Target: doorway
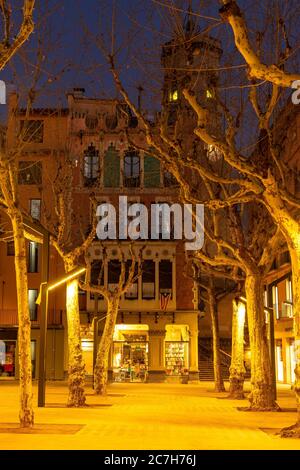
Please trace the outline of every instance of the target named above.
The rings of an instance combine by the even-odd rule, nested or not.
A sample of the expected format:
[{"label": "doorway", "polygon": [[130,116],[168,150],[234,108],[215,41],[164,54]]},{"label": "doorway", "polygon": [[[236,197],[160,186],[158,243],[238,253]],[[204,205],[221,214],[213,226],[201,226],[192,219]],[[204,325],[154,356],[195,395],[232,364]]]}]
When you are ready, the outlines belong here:
[{"label": "doorway", "polygon": [[148,351],[149,347],[148,338],[148,325],[125,325],[116,325],[114,334],[113,355],[113,378],[115,382],[144,382],[147,380],[148,366]]}]

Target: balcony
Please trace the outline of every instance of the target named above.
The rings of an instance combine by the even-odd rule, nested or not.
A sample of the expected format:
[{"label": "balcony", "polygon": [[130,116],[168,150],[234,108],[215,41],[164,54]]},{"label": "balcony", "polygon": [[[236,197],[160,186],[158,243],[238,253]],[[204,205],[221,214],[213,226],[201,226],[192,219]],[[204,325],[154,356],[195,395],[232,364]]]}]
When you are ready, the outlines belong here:
[{"label": "balcony", "polygon": [[16,309],[4,309],[0,310],[0,325],[7,326],[14,326],[18,324],[18,314]]},{"label": "balcony", "polygon": [[[18,325],[18,313],[16,309],[4,309],[0,311],[0,326],[14,326]],[[62,325],[63,315],[65,315],[65,311],[59,310],[49,309],[48,314],[48,326],[55,326]],[[38,310],[38,321],[31,321],[32,326],[39,326],[39,319],[40,313]]]}]

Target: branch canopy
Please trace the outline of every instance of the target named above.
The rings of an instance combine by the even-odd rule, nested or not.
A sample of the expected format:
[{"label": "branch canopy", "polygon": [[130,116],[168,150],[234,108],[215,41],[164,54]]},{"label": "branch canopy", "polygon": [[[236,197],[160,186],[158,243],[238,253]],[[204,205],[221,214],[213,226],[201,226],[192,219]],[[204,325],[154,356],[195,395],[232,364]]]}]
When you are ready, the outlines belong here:
[{"label": "branch canopy", "polygon": [[237,48],[245,60],[249,68],[249,72],[250,78],[254,78],[268,81],[284,88],[292,87],[293,82],[300,80],[300,74],[289,74],[275,65],[267,65],[262,63],[251,44],[249,39],[247,26],[240,9],[235,0],[228,1],[223,0],[224,5],[220,10],[220,14],[224,21],[227,21],[230,25],[234,34],[235,44]]}]

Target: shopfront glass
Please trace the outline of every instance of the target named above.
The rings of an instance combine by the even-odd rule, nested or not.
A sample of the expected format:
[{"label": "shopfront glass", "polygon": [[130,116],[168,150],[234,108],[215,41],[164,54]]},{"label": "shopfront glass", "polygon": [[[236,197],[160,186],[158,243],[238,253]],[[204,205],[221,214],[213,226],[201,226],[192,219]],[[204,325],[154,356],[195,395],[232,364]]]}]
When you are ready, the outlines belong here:
[{"label": "shopfront glass", "polygon": [[277,380],[281,382],[285,381],[284,380],[284,367],[283,363],[282,346],[282,340],[276,340],[276,354],[277,374]]},{"label": "shopfront glass", "polygon": [[93,375],[93,369],[94,347],[94,341],[93,330],[91,326],[89,325],[83,325],[85,326],[81,326],[81,343],[83,359],[85,364],[85,369],[86,375],[91,376]]},{"label": "shopfront glass", "polygon": [[12,340],[0,340],[0,377],[15,377],[15,359],[16,341]]},{"label": "shopfront glass", "polygon": [[116,325],[114,333],[113,356],[113,377],[115,382],[145,382],[147,378],[148,368],[148,350],[149,346],[148,339],[148,325],[129,325],[119,324],[121,325]]},{"label": "shopfront glass", "polygon": [[293,384],[295,381],[295,377],[296,359],[295,344],[293,339],[291,339],[288,346],[288,362],[290,369],[290,373],[291,383]]},{"label": "shopfront glass", "polygon": [[189,330],[187,325],[166,325],[165,348],[165,365],[166,375],[171,376],[175,376],[188,375],[189,369]]}]

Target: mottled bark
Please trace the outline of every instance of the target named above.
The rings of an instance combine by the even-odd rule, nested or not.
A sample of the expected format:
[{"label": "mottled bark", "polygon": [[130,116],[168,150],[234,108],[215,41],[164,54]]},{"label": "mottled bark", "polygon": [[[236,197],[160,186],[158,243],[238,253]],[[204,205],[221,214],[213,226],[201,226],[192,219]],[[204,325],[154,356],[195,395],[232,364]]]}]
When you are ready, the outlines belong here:
[{"label": "mottled bark", "polygon": [[106,395],[108,374],[109,354],[113,339],[114,329],[116,324],[118,312],[119,304],[119,297],[115,297],[107,300],[107,314],[104,329],[98,349],[97,354],[96,362],[94,372],[94,389],[96,394]]},{"label": "mottled bark", "polygon": [[244,58],[248,66],[248,72],[250,77],[262,80],[266,80],[279,86],[286,87],[291,87],[293,82],[300,79],[300,74],[290,74],[275,64],[269,65],[262,63],[258,54],[252,46],[249,38],[249,34],[247,26],[241,11],[235,0],[223,0],[224,6],[220,9],[220,13],[223,19],[229,22],[233,32],[236,47]]},{"label": "mottled bark", "polygon": [[[80,330],[80,319],[78,295],[78,279],[74,279],[67,283],[66,296],[66,307],[68,330],[68,385],[69,389],[68,402],[68,406],[73,407],[77,407],[84,406],[86,401],[84,388],[85,374],[85,365],[83,360]],[[66,271],[70,271],[74,266],[65,263]]]},{"label": "mottled bark", "polygon": [[251,353],[251,392],[249,396],[250,406],[252,410],[264,411],[278,409],[278,406],[273,398],[271,365],[267,340],[264,307],[264,301],[263,280],[260,274],[248,274],[246,276],[245,287],[247,302],[247,313],[249,333]]},{"label": "mottled bark", "polygon": [[295,372],[295,378],[294,389],[296,397],[297,407],[297,422],[293,425],[287,428],[282,429],[281,434],[282,437],[300,437],[300,234],[298,233],[294,243],[289,245],[292,265],[292,275],[293,297],[293,313],[294,317],[293,321],[295,342],[296,365]]},{"label": "mottled bark", "polygon": [[21,217],[18,213],[9,213],[12,224],[14,238],[15,252],[15,264],[18,311],[18,346],[20,397],[20,407],[19,418],[21,427],[32,427],[34,423],[34,418],[32,394],[32,375],[31,352],[31,327],[28,297],[27,267],[26,246]]},{"label": "mottled bark", "polygon": [[213,289],[211,287],[208,291],[209,308],[211,319],[212,328],[213,350],[213,362],[214,372],[215,392],[224,392],[225,388],[222,376],[221,366],[220,351],[220,346],[219,327],[218,316],[217,303],[215,298]]},{"label": "mottled bark", "polygon": [[296,355],[295,382],[295,392],[297,405],[298,415],[296,424],[288,428],[282,430],[282,437],[300,437],[300,224],[293,215],[287,209],[278,193],[277,181],[269,176],[266,192],[264,194],[265,203],[270,213],[280,228],[287,242],[291,259],[292,271],[293,301],[293,315],[294,313],[293,325]]},{"label": "mottled bark", "polygon": [[243,389],[245,377],[244,354],[244,336],[245,314],[246,309],[245,304],[235,298],[233,302],[232,331],[232,353],[230,371],[230,377],[229,379],[230,383],[229,394],[228,398],[239,399],[244,399],[244,393]]}]

